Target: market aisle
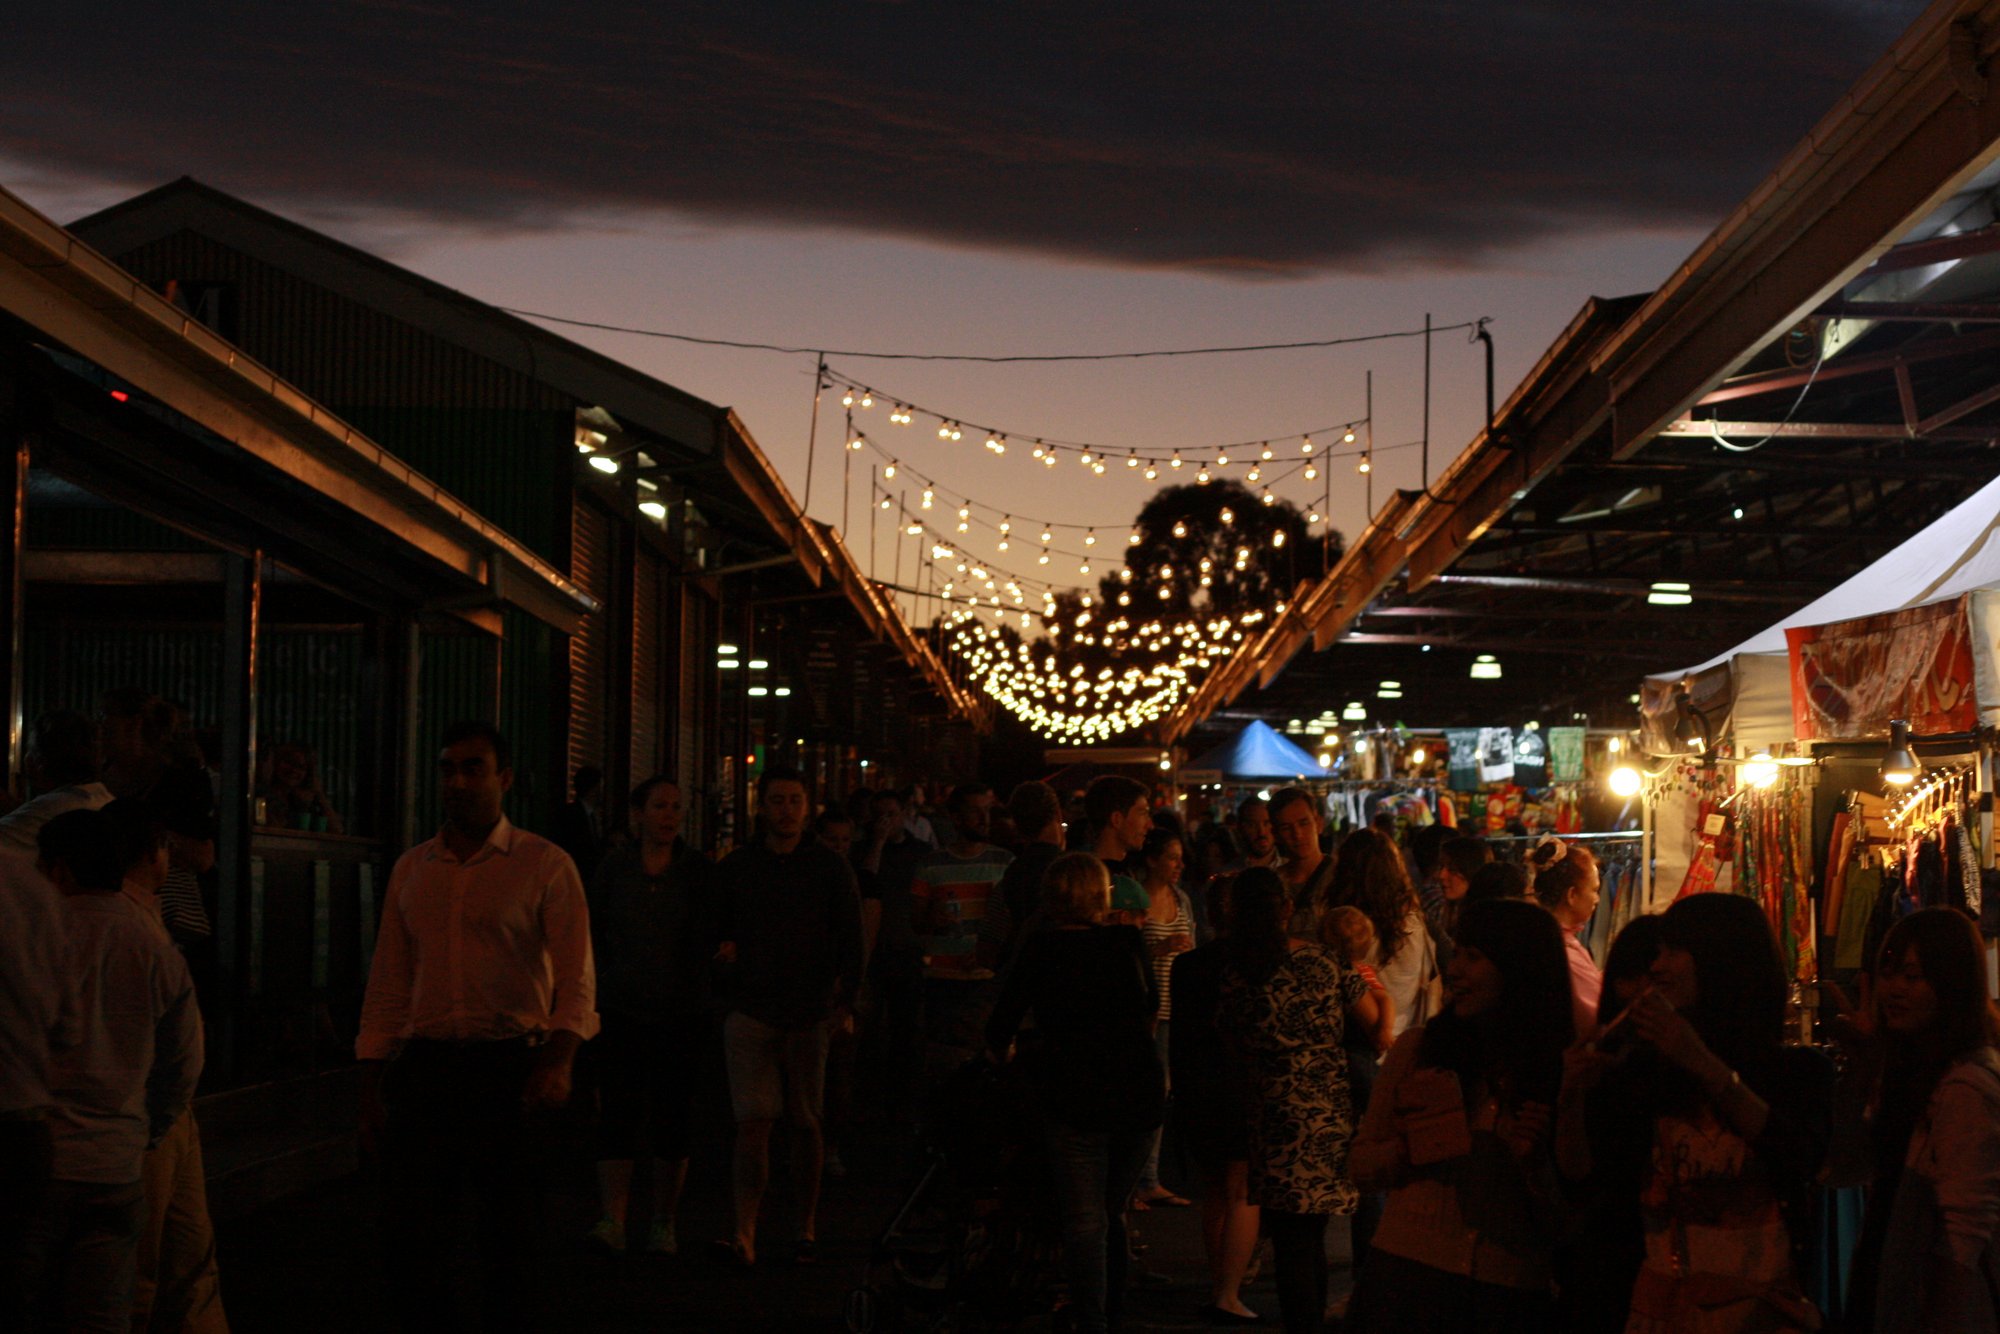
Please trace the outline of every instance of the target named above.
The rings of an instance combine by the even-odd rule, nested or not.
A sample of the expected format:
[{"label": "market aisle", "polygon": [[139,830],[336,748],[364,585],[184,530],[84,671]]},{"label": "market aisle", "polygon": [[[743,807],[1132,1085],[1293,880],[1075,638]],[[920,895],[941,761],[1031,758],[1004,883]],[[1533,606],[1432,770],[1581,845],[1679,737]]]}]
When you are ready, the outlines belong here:
[{"label": "market aisle", "polygon": [[[724,1232],[729,1209],[719,1160],[697,1167],[690,1180],[679,1231],[689,1255],[606,1260],[583,1252],[578,1241],[597,1215],[583,1167],[567,1173],[555,1204],[550,1282],[555,1295],[551,1334],[573,1331],[680,1330],[736,1334],[839,1329],[843,1296],[860,1278],[874,1237],[901,1201],[903,1178],[894,1168],[894,1144],[874,1139],[857,1145],[847,1178],[828,1182],[822,1208],[820,1265],[807,1269],[769,1263],[748,1274],[718,1268],[701,1255],[705,1241]],[[348,1180],[288,1200],[220,1229],[220,1259],[231,1324],[240,1334],[339,1334],[392,1328],[372,1236],[370,1198],[362,1181]],[[1139,1332],[1205,1329],[1193,1312],[1206,1298],[1197,1209],[1159,1210],[1140,1216],[1147,1265],[1173,1278],[1171,1286],[1133,1289],[1128,1327]],[[1335,1294],[1347,1288],[1345,1228],[1335,1226],[1331,1240]],[[1245,1293],[1252,1307],[1275,1318],[1275,1298],[1268,1272]]]}]

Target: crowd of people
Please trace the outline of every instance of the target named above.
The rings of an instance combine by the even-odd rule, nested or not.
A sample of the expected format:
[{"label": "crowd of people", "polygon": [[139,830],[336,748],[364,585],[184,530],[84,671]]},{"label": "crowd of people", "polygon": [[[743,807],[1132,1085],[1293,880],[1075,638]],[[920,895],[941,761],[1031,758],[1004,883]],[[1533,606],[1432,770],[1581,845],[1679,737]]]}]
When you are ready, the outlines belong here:
[{"label": "crowd of people", "polygon": [[[463,1314],[449,1220],[470,1194],[483,1327],[535,1328],[545,1187],[579,1103],[588,1103],[600,1216],[583,1242],[606,1256],[676,1253],[701,1071],[720,1065],[734,1128],[727,1169],[734,1223],[705,1250],[727,1267],[816,1264],[819,1196],[860,1110],[913,1129],[932,1090],[979,1061],[1022,1089],[1052,1202],[1066,1327],[1086,1334],[1120,1328],[1125,1289],[1146,1271],[1131,1236],[1135,1214],[1199,1204],[1209,1324],[1376,1331],[1775,1331],[1826,1327],[1810,1296],[1823,1256],[1810,1196],[1828,1183],[1871,1187],[1839,1319],[1856,1332],[2000,1328],[2000,1031],[1976,926],[1948,908],[1915,911],[1891,929],[1840,1029],[1841,1064],[1788,1038],[1786,976],[1761,906],[1730,894],[1693,895],[1624,929],[1601,970],[1576,936],[1597,905],[1598,867],[1583,844],[1545,838],[1519,867],[1449,830],[1365,826],[1333,844],[1319,799],[1289,788],[1223,813],[1163,807],[1140,781],[1104,775],[1069,803],[1043,783],[957,786],[936,803],[888,788],[820,808],[802,776],[773,767],[758,777],[753,835],[716,861],[683,838],[684,796],[671,778],[647,778],[617,813],[586,783],[555,840],[515,827],[503,812],[514,772],[506,738],[476,721],[448,729],[438,761],[443,827],[394,864],[359,1023],[362,1147],[381,1170],[386,1267],[409,1328],[452,1328]],[[31,750],[42,795],[5,818],[0,981],[0,1317],[56,1312],[74,1329],[223,1328],[190,1101],[202,1058],[198,1004],[165,886],[213,852],[213,830],[148,734],[66,714],[37,723]],[[1356,1276],[1350,1298],[1329,1308],[1328,1233],[1346,1218]],[[1277,1313],[1253,1311],[1247,1285],[1265,1253],[1276,1279]],[[792,1157],[774,1209],[772,1157]]]},{"label": "crowd of people", "polygon": [[197,984],[204,976],[211,926],[200,883],[215,864],[216,812],[211,775],[177,708],[141,689],[107,691],[95,716],[67,710],[42,715],[27,731],[26,771],[34,794],[0,818],[0,1328],[226,1334],[193,1093],[204,1065],[204,1038]]}]

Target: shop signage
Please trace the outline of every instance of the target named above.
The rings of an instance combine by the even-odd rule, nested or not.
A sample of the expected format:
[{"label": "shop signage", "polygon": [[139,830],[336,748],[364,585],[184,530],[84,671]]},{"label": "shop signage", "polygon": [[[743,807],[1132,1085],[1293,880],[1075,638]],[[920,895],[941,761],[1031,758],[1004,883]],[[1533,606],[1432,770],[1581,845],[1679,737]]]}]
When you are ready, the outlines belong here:
[{"label": "shop signage", "polygon": [[1800,740],[1864,739],[1884,735],[1892,719],[1908,719],[1917,735],[1968,731],[1978,724],[1974,665],[1965,598],[1819,626],[1787,629],[1795,729]]}]

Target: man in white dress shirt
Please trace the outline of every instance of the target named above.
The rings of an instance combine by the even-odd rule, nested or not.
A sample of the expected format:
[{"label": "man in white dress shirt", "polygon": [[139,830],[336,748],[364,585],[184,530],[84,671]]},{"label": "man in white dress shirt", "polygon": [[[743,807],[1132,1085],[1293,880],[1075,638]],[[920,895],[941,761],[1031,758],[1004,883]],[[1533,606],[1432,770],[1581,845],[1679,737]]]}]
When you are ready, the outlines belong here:
[{"label": "man in white dress shirt", "polygon": [[589,925],[583,887],[571,858],[548,840],[514,827],[501,811],[513,778],[506,740],[488,723],[460,723],[447,729],[438,763],[445,823],[437,836],[402,855],[390,877],[357,1040],[364,1080],[361,1123],[364,1151],[379,1152],[384,1168],[387,1257],[402,1319],[414,1331],[455,1327],[449,1227],[464,1192],[474,1195],[484,1329],[535,1328],[538,1318],[534,1252],[541,1224],[543,1171],[556,1113],[569,1101],[574,1053],[597,1029]]}]

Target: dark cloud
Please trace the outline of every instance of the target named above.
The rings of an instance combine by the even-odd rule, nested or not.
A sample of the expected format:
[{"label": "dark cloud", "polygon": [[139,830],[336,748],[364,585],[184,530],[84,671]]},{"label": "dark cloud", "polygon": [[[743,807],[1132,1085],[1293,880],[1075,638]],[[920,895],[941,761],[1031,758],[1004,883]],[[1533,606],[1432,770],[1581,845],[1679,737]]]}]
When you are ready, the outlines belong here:
[{"label": "dark cloud", "polygon": [[1150,3],[568,3],[93,4],[27,6],[0,47],[0,153],[39,167],[149,183],[185,173],[284,207],[351,208],[502,227],[557,225],[583,211],[670,209],[700,220],[843,228],[1121,263],[1257,274],[1482,261],[1506,246],[1608,225],[1675,226],[1713,221],[1779,159],[1921,6],[1914,0],[1661,0]]}]

